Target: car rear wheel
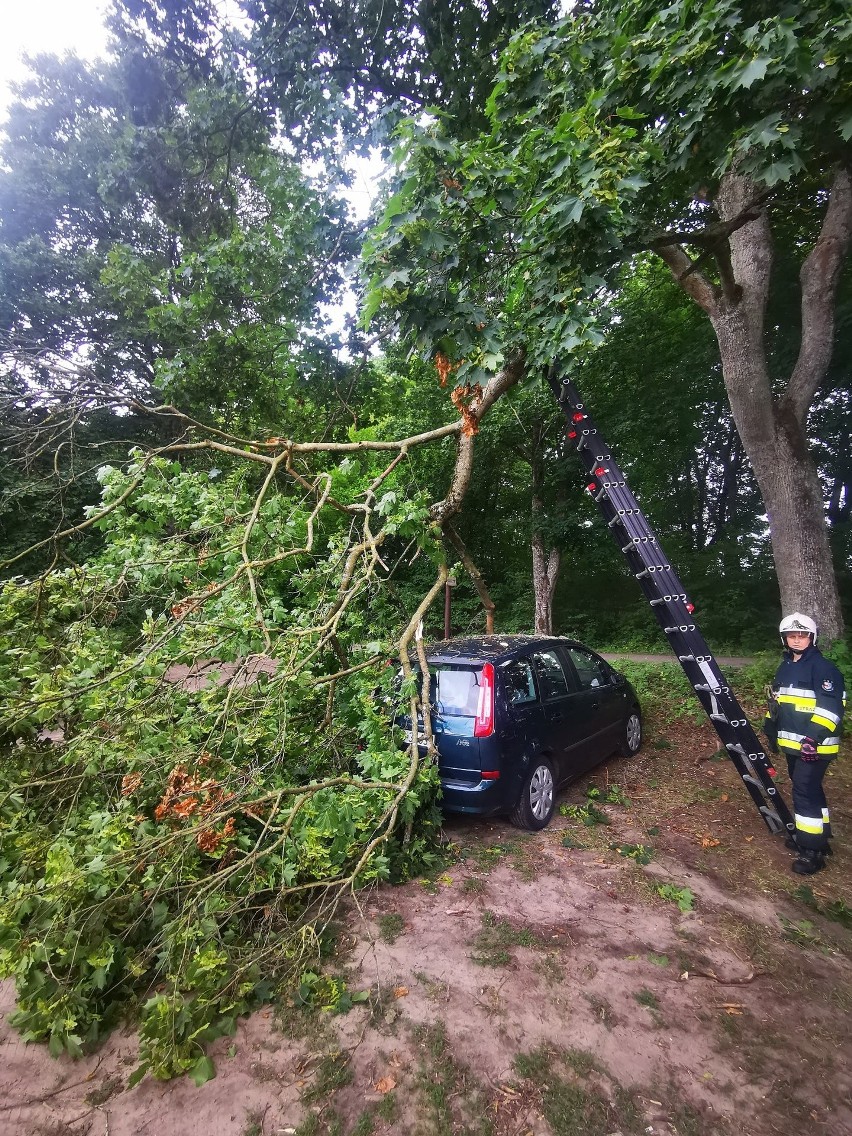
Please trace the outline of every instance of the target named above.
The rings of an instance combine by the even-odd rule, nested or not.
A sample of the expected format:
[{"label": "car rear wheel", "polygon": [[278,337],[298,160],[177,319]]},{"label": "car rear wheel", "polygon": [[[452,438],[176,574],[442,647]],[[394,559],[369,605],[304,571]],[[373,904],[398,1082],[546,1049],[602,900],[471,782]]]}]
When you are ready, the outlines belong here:
[{"label": "car rear wheel", "polygon": [[621,754],[626,757],[633,756],[640,749],[643,739],[641,718],[638,708],[634,707],[625,722],[622,741],[620,747]]},{"label": "car rear wheel", "polygon": [[553,815],[555,802],[555,783],[552,767],[546,759],[539,758],[534,763],[525,780],[518,803],[510,815],[511,822],[519,827],[532,831],[539,831],[548,825]]}]

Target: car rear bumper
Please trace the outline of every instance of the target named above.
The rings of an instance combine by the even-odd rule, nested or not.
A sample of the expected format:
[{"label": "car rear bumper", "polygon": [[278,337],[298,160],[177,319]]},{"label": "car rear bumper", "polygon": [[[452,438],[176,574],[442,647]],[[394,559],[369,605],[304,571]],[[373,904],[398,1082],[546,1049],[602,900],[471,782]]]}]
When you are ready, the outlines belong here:
[{"label": "car rear bumper", "polygon": [[442,778],[442,792],[441,807],[448,811],[479,815],[493,815],[507,810],[507,806],[504,800],[503,786],[500,780],[481,780],[477,782],[460,782]]}]

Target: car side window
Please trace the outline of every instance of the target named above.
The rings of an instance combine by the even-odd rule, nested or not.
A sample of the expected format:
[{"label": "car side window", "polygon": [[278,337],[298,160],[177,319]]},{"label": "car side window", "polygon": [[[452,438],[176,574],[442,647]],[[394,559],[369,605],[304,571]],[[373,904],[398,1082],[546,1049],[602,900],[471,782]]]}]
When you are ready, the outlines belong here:
[{"label": "car side window", "polygon": [[518,706],[535,702],[537,697],[531,664],[529,658],[511,660],[503,669],[503,674],[509,705]]},{"label": "car side window", "polygon": [[555,651],[542,651],[532,656],[533,665],[537,676],[543,699],[550,699],[559,697],[569,693],[569,686],[562,665]]},{"label": "car side window", "polygon": [[568,652],[577,672],[581,687],[585,689],[596,688],[610,684],[609,675],[599,660],[587,651],[574,647],[567,647]]}]

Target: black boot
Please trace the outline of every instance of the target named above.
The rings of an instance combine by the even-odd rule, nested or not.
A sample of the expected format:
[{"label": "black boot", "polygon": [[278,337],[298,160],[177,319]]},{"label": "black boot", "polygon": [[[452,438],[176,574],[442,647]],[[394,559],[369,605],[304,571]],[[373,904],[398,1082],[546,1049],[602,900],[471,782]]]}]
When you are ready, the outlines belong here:
[{"label": "black boot", "polygon": [[825,868],[824,854],[822,850],[806,848],[801,850],[798,857],[793,862],[792,867],[792,871],[799,875],[812,875]]},{"label": "black boot", "polygon": [[[788,835],[784,843],[786,849],[797,852],[800,850],[799,845],[793,835]],[[822,851],[825,856],[830,856],[834,854],[830,844],[827,843],[825,847]]]}]

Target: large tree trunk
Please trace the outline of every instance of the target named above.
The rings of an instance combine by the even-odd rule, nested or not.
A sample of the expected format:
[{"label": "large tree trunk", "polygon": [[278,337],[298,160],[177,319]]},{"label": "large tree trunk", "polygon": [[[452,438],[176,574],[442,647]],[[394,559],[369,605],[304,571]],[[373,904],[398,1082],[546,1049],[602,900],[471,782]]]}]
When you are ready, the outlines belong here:
[{"label": "large tree trunk", "polygon": [[843,622],[826,522],[822,491],[816,466],[809,453],[803,426],[786,400],[780,404],[754,397],[764,383],[768,395],[769,385],[762,346],[751,342],[742,321],[733,313],[714,320],[733,417],[750,460],[766,508],[774,562],[780,591],[782,612],[801,611],[814,617],[827,640],[835,639],[843,633]]},{"label": "large tree trunk", "polygon": [[772,391],[764,339],[764,322],[772,265],[772,241],[767,208],[751,180],[733,170],[723,177],[715,203],[721,224],[689,239],[713,255],[719,274],[719,285],[707,279],[677,241],[661,241],[655,247],[686,291],[707,312],[716,333],[731,410],[745,451],[751,463],[766,507],[783,611],[800,610],[814,617],[829,641],[843,634],[843,622],[827,530],[823,497],[815,464],[808,451],[805,428],[808,409],[829,365],[833,344],[837,284],[852,234],[852,180],[849,170],[840,167],[835,176],[821,232],[800,273],[802,330],[799,356],[786,387],[780,396]]},{"label": "large tree trunk", "polygon": [[556,548],[552,548],[547,553],[540,533],[535,531],[532,538],[533,581],[535,608],[535,633],[543,635],[553,635],[553,602],[561,558],[560,551]]}]

